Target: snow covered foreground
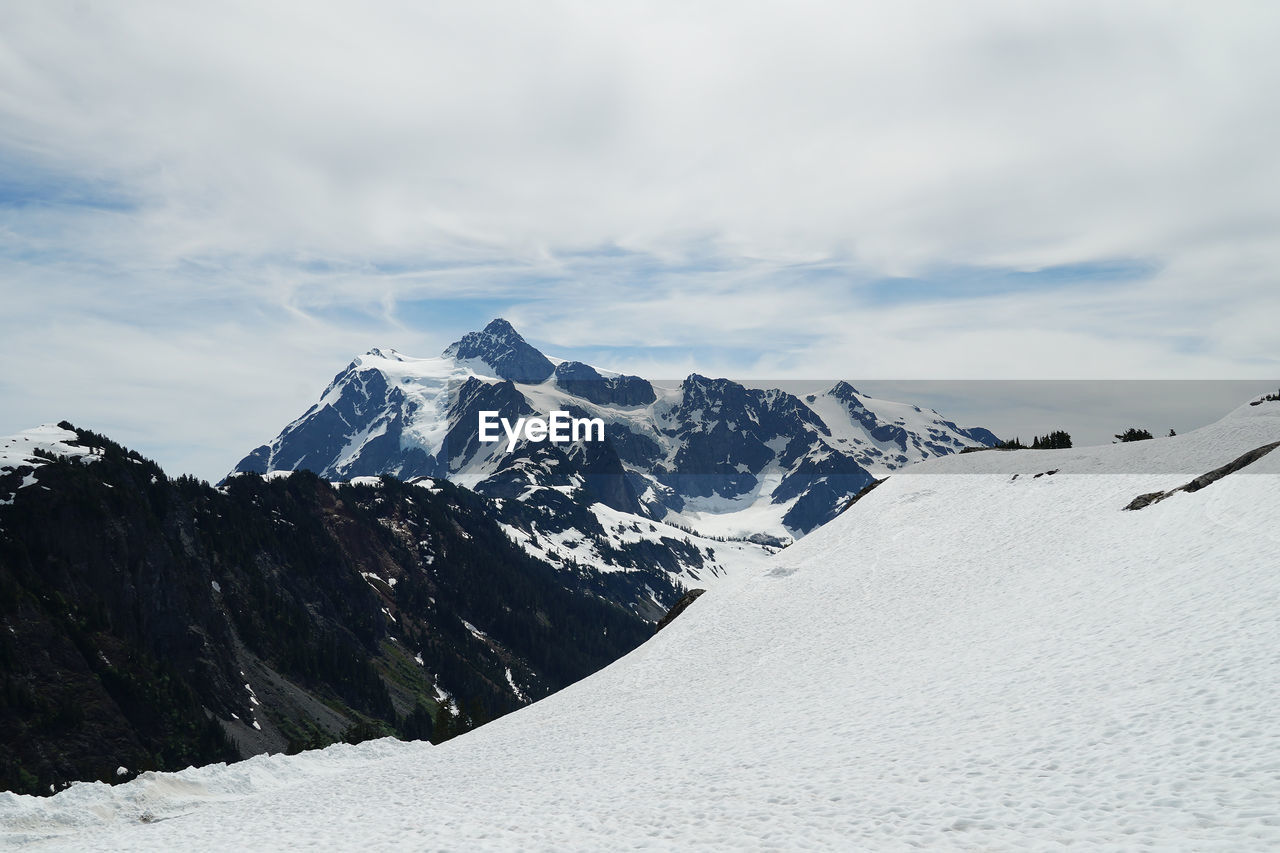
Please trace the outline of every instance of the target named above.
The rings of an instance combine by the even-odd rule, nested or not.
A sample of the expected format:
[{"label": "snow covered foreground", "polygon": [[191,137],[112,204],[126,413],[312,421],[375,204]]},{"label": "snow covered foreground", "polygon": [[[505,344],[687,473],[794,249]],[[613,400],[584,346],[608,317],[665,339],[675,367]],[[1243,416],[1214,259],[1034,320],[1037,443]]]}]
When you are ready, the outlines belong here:
[{"label": "snow covered foreground", "polygon": [[1256,850],[1280,846],[1280,501],[1280,450],[1196,493],[1180,493],[1138,512],[1122,510],[1138,494],[1173,488],[1280,436],[1280,402],[1243,407],[1218,424],[1185,436],[1086,451],[988,452],[923,463],[915,475],[896,475],[837,519],[758,568],[733,574],[650,642],[614,665],[569,689],[440,747],[384,742],[140,779],[122,786],[78,785],[50,799],[0,796],[1,838],[40,849],[156,850],[306,847],[380,849],[940,849],[1123,849]]}]

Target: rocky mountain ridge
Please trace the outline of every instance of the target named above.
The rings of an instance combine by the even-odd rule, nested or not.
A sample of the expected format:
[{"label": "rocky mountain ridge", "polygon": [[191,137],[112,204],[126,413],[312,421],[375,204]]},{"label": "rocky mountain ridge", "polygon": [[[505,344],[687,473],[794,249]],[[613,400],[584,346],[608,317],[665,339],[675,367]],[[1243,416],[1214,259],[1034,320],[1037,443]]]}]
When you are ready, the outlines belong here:
[{"label": "rocky mountain ridge", "polygon": [[[834,517],[845,503],[869,483],[915,461],[996,443],[996,436],[982,428],[961,428],[932,410],[871,398],[842,380],[820,393],[798,396],[778,388],[761,389],[693,373],[675,388],[665,388],[641,377],[607,372],[581,362],[550,359],[526,342],[506,320],[495,319],[482,330],[465,335],[436,358],[413,358],[390,349],[375,349],[353,360],[327,387],[318,403],[235,466],[236,473],[309,469],[330,480],[379,475],[446,478],[508,503],[497,511],[502,521],[529,541],[545,534],[572,538],[600,507],[626,516],[643,528],[660,522],[699,538],[787,542]],[[520,440],[510,453],[505,442],[481,443],[476,425],[481,411],[495,411],[508,420],[558,411],[605,421],[605,441],[554,444]],[[558,505],[535,529],[505,515],[514,501],[534,508]],[[723,567],[705,560],[682,564],[686,580]],[[597,549],[576,555],[599,568],[618,568],[608,555]],[[573,524],[563,519],[564,496],[577,505]]]}]

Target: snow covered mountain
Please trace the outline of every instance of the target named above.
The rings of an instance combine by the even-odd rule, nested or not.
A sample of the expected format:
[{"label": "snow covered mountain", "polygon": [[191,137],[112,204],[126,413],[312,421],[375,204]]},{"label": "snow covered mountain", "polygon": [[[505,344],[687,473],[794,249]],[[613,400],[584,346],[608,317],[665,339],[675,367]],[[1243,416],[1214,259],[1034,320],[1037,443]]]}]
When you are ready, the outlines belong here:
[{"label": "snow covered mountain", "polygon": [[[929,461],[890,478],[836,519],[755,569],[732,572],[651,641],[589,679],[441,747],[385,742],[144,777],[123,786],[78,785],[49,799],[0,795],[3,839],[42,849],[118,850],[343,848],[400,849],[965,849],[1258,850],[1280,846],[1280,657],[1280,534],[1280,401],[1243,406],[1215,425],[1175,437],[1086,449],[975,453]],[[1134,509],[1136,496],[1168,495]]]},{"label": "snow covered mountain", "polygon": [[[331,481],[385,473],[400,478],[445,477],[490,496],[532,504],[545,503],[549,490],[559,491],[583,507],[602,505],[617,513],[670,524],[710,536],[784,541],[831,519],[847,501],[869,483],[909,463],[997,441],[987,429],[963,429],[932,410],[870,398],[844,382],[802,398],[778,389],[763,390],[693,374],[676,388],[662,388],[642,378],[602,371],[580,362],[549,359],[528,344],[508,322],[496,318],[481,331],[469,333],[436,358],[415,358],[377,348],[359,357],[333,379],[319,401],[268,444],[255,449],[236,466],[236,472],[310,469]],[[477,415],[487,409],[510,419],[561,411],[605,422],[605,441],[557,445],[521,440],[510,453],[505,442],[481,443]]]}]

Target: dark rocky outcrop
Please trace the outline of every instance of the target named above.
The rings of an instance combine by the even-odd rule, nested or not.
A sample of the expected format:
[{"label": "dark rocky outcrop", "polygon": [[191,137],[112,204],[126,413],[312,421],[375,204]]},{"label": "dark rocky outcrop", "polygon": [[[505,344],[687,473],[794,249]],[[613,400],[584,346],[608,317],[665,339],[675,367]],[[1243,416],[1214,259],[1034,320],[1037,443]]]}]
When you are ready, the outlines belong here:
[{"label": "dark rocky outcrop", "polygon": [[1267,394],[1256,400],[1250,401],[1249,406],[1259,406],[1267,402],[1275,402],[1280,401],[1280,392]]},{"label": "dark rocky outcrop", "polygon": [[882,483],[886,482],[888,478],[886,477],[869,483],[860,490],[842,507],[841,512],[846,511],[865,497]]},{"label": "dark rocky outcrop", "polygon": [[656,401],[656,393],[648,381],[636,376],[626,375],[605,377],[589,365],[575,361],[567,361],[556,366],[554,373],[556,384],[568,392],[598,405],[629,406],[644,406]]},{"label": "dark rocky outcrop", "polygon": [[676,603],[658,623],[654,629],[655,633],[663,629],[686,610],[698,597],[705,593],[705,589],[698,588],[688,590]]},{"label": "dark rocky outcrop", "polygon": [[1227,464],[1204,474],[1177,488],[1162,492],[1147,493],[1134,498],[1124,509],[1129,511],[1143,509],[1167,498],[1178,492],[1194,493],[1252,464],[1280,446],[1280,442],[1274,442],[1254,449],[1244,454]]}]

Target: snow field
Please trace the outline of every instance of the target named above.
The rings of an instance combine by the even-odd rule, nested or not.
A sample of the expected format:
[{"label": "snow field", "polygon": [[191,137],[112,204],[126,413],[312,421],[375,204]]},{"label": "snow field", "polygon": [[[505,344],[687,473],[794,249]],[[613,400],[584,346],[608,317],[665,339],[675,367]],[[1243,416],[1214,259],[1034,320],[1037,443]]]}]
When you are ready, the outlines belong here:
[{"label": "snow field", "polygon": [[[104,825],[121,824],[145,825],[177,817],[200,808],[269,791],[277,791],[305,780],[332,778],[394,755],[416,752],[421,755],[431,748],[426,742],[402,743],[389,738],[355,745],[339,744],[294,755],[261,755],[230,765],[220,763],[171,773],[145,772],[125,785],[111,786],[104,783],[77,783],[53,798],[20,797],[0,792],[0,825],[5,831],[0,840],[15,845],[54,834],[99,831]],[[67,844],[71,835],[60,843]]]}]

